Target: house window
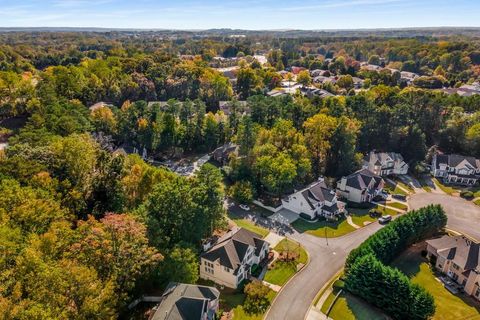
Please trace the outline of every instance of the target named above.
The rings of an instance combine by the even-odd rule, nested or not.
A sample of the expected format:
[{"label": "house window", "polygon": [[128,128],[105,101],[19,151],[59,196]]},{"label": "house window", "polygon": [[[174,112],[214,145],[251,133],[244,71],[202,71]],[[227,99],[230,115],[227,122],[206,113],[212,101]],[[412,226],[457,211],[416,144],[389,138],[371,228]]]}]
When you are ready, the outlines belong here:
[{"label": "house window", "polygon": [[452,265],[455,270],[459,270],[459,266],[454,263],[452,264],[454,265]]},{"label": "house window", "polygon": [[214,274],[214,270],[208,267],[205,267],[205,270],[207,273]]},{"label": "house window", "polygon": [[480,287],[478,287],[475,293],[475,296],[478,298],[480,298]]},{"label": "house window", "polygon": [[224,267],[224,269],[226,272],[230,272],[230,269],[228,267]]}]

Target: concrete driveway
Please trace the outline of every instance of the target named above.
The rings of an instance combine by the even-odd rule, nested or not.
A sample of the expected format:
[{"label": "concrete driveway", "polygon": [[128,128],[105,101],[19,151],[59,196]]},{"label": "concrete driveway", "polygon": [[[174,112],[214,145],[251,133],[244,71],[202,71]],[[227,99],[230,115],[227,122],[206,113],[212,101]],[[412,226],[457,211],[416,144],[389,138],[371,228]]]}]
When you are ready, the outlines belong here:
[{"label": "concrete driveway", "polygon": [[299,215],[287,209],[283,208],[269,217],[270,220],[286,224],[290,224],[297,220],[299,217]]},{"label": "concrete driveway", "polygon": [[448,216],[447,227],[468,235],[476,239],[480,240],[480,207],[471,202],[459,197],[450,196],[446,194],[434,193],[421,193],[417,194],[411,195],[408,201],[411,209],[417,209],[432,204],[438,204],[442,205]]}]

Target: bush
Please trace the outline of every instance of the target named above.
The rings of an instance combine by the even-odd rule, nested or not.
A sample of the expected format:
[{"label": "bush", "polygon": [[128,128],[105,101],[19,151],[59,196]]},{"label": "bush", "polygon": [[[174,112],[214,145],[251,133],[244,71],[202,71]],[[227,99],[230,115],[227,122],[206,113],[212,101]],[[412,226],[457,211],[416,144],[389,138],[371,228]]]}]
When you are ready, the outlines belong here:
[{"label": "bush", "polygon": [[427,319],[435,314],[435,305],[433,297],[424,289],[418,285],[411,282],[407,276],[397,269],[386,266],[381,262],[372,254],[368,254],[359,258],[351,268],[345,282],[345,288],[352,293],[361,297],[368,302],[380,308],[387,313],[394,319],[403,319],[420,320]]},{"label": "bush", "polygon": [[467,199],[472,199],[474,197],[474,193],[470,191],[462,191],[460,194],[461,197]]},{"label": "bush", "polygon": [[265,312],[268,308],[271,302],[269,298],[270,288],[266,287],[261,281],[256,280],[246,285],[244,289],[244,293],[246,294],[246,298],[244,304],[244,309],[247,313],[252,314],[260,314]]},{"label": "bush", "polygon": [[375,218],[379,217],[383,214],[381,212],[375,209],[373,209],[369,211],[369,213],[370,217]]},{"label": "bush", "polygon": [[409,213],[397,219],[371,236],[357,248],[350,252],[345,265],[345,289],[382,309],[394,319],[405,319],[422,320],[431,317],[435,311],[434,298],[421,287],[413,283],[402,273],[397,269],[384,265],[388,263],[410,245],[434,234],[446,225],[447,218],[441,206],[437,205],[432,205]]}]

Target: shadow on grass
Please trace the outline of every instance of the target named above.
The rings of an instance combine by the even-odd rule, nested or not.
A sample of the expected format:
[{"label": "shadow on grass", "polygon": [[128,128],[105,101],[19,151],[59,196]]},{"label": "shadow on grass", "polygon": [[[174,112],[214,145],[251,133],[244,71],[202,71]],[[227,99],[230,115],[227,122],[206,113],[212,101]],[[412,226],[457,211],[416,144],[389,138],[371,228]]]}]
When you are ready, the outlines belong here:
[{"label": "shadow on grass", "polygon": [[360,320],[380,320],[389,319],[389,317],[383,314],[381,310],[369,304],[363,300],[347,292],[343,294],[346,300],[347,307],[349,308],[355,319]]}]

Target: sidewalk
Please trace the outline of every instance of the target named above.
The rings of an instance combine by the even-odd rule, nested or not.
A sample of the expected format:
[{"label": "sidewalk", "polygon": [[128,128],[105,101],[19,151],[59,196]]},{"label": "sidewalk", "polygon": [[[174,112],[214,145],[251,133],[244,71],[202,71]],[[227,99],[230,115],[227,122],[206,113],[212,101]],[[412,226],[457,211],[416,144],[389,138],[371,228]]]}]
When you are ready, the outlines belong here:
[{"label": "sidewalk", "polygon": [[347,215],[346,217],[347,223],[356,229],[360,229],[361,227],[354,223],[350,215]]}]

